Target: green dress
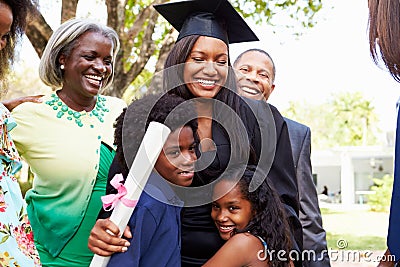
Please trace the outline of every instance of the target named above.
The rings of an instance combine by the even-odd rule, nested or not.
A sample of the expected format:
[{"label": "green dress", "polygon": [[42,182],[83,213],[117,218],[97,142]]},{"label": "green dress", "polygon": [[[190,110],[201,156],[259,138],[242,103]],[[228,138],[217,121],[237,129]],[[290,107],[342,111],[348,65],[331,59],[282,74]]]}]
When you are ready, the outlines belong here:
[{"label": "green dress", "polygon": [[[85,250],[89,254],[87,238],[94,223],[101,206],[100,195],[104,194],[104,189],[108,168],[107,152],[102,145],[103,143],[113,148],[114,134],[113,124],[126,105],[121,99],[105,96],[98,96],[95,108],[89,112],[72,110],[54,93],[43,97],[43,103],[24,103],[16,107],[12,112],[17,125],[11,134],[20,155],[29,165],[34,175],[33,186],[26,194],[27,210],[33,231],[35,243],[38,247],[43,266],[78,266],[83,267],[89,265],[91,255],[82,256]],[[57,262],[67,259],[67,263]],[[102,175],[101,167],[106,171]],[[76,250],[78,254],[70,250]]]},{"label": "green dress", "polygon": [[82,250],[82,243],[87,244],[90,232],[94,225],[102,205],[100,197],[105,195],[106,182],[109,168],[114,156],[115,152],[103,144],[101,144],[99,170],[90,200],[87,207],[87,210],[81,224],[73,237],[67,243],[63,250],[57,257],[53,257],[40,243],[37,243],[37,247],[43,266],[47,266],[52,267],[59,266],[78,267],[89,266],[92,258],[93,254],[86,246]]}]

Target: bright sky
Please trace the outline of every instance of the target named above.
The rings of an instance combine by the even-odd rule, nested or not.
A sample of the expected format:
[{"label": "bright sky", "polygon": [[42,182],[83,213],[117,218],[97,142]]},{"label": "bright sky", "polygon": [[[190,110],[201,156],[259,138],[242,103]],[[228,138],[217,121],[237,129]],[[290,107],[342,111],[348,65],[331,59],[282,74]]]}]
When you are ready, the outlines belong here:
[{"label": "bright sky", "polygon": [[[276,87],[269,101],[281,110],[287,107],[288,101],[307,101],[313,103],[321,102],[330,97],[332,93],[343,91],[361,91],[367,99],[371,100],[381,120],[381,129],[385,131],[395,129],[395,105],[400,93],[400,84],[396,83],[387,72],[377,67],[370,58],[367,27],[368,23],[368,13],[367,0],[324,0],[326,8],[320,11],[318,23],[315,27],[309,30],[297,40],[285,33],[281,34],[273,34],[270,26],[258,26],[255,31],[261,41],[244,44],[232,44],[231,49],[232,59],[236,58],[238,54],[248,48],[255,47],[263,49],[270,53],[275,62],[277,68]],[[333,9],[328,7],[333,5]]]},{"label": "bright sky", "polygon": [[[289,35],[288,31],[268,26],[253,26],[261,41],[257,42],[231,45],[231,57],[233,61],[241,51],[253,47],[265,49],[273,58],[277,68],[276,87],[269,101],[281,110],[286,108],[289,101],[302,101],[314,103],[328,99],[332,93],[342,91],[361,91],[367,99],[371,99],[381,120],[381,129],[385,131],[393,130],[395,126],[395,104],[400,94],[400,85],[393,80],[387,72],[376,67],[370,57],[367,32],[368,16],[367,0],[324,0],[324,7],[318,14],[318,23],[314,28],[307,30],[304,35],[296,39]],[[51,26],[55,28],[59,25],[61,1],[41,1],[44,15],[52,14],[51,18],[45,16]],[[81,0],[78,9],[78,16],[86,14],[91,9],[93,17],[101,18],[106,11],[104,5],[101,10],[93,11],[93,6],[98,6],[95,0]],[[34,54],[32,48],[24,49],[25,53]],[[278,33],[272,34],[273,29]]]}]

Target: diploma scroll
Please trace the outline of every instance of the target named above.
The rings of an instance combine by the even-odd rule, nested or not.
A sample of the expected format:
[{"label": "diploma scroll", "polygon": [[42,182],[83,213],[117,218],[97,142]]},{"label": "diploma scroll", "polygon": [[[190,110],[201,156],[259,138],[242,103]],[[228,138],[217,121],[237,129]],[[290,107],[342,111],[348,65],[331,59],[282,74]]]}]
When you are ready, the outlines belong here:
[{"label": "diploma scroll", "polygon": [[[124,184],[127,190],[125,198],[131,200],[138,200],[145,186],[157,159],[167,138],[171,131],[168,127],[163,124],[156,122],[150,122],[147,130],[141,143],[135,158],[130,169],[128,176]],[[135,208],[124,205],[122,202],[118,202],[115,207],[109,219],[118,226],[121,235],[122,235]],[[106,267],[109,261],[110,257],[105,257],[95,254],[91,262],[90,267]]]}]

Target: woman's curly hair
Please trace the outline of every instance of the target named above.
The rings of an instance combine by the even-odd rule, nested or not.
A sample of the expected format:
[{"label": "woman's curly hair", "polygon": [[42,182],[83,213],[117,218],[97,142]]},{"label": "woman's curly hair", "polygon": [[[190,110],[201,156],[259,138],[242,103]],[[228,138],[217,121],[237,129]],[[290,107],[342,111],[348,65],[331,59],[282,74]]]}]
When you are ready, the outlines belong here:
[{"label": "woman's curly hair", "polygon": [[4,49],[0,50],[0,85],[4,84],[6,80],[6,75],[9,73],[10,69],[14,62],[16,53],[15,49],[17,44],[20,42],[25,29],[28,22],[28,14],[33,13],[36,9],[36,4],[30,0],[0,0],[0,4],[4,4],[10,7],[13,16],[13,20],[9,34],[7,38],[7,44]]},{"label": "woman's curly hair", "polygon": [[199,140],[197,133],[197,115],[194,104],[190,101],[185,100],[179,96],[168,94],[156,94],[154,95],[147,95],[138,100],[134,100],[121,114],[117,119],[115,124],[114,145],[116,145],[116,156],[119,161],[124,177],[128,174],[129,168],[132,164],[145,133],[151,121],[159,122],[164,124],[173,131],[183,126],[189,126],[192,130],[196,144]]}]

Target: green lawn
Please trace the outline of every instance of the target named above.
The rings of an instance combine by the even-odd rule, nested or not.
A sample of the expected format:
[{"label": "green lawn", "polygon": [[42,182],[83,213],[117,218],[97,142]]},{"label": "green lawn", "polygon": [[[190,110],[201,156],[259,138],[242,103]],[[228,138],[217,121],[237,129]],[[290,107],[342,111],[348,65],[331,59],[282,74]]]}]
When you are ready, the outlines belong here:
[{"label": "green lawn", "polygon": [[386,248],[386,239],[388,215],[387,213],[380,213],[363,210],[357,210],[341,211],[324,208],[322,208],[321,211],[323,219],[323,226],[327,233],[327,237],[328,249],[364,250],[374,250],[372,251],[383,250]]},{"label": "green lawn", "polygon": [[357,235],[345,234],[336,234],[328,232],[327,237],[328,248],[335,249],[335,250],[341,247],[340,242],[344,242],[341,240],[345,240],[347,245],[345,249],[348,250],[369,250],[373,251],[380,250],[386,250],[386,238],[377,236],[363,236],[361,237]]}]

